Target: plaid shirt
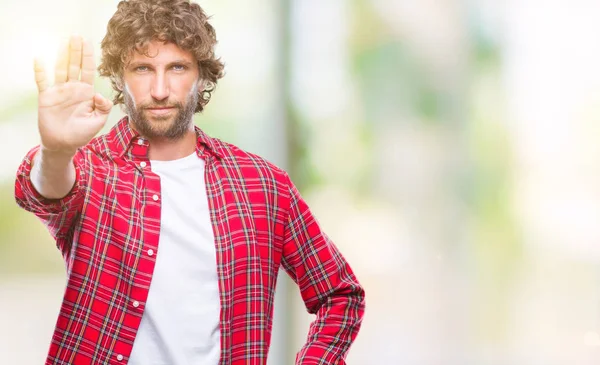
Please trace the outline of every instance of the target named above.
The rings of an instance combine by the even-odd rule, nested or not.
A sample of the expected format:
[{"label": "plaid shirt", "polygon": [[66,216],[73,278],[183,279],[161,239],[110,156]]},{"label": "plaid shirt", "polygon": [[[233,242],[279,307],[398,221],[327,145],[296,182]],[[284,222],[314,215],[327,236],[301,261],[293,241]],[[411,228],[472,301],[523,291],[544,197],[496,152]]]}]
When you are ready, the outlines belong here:
[{"label": "plaid shirt", "polygon": [[[286,173],[263,159],[205,134],[197,128],[197,154],[206,161],[205,180],[215,241],[221,309],[220,314],[221,350],[219,365],[266,364],[271,334],[273,303],[278,270],[281,265],[298,285],[307,310],[317,316],[311,325],[306,343],[296,356],[296,364],[345,364],[345,356],[360,327],[364,309],[364,292],[342,255],[321,229],[308,207]],[[144,310],[156,258],[160,253],[159,241],[161,213],[161,193],[159,176],[151,172],[148,157],[148,142],[131,129],[125,116],[107,135],[99,136],[77,152],[74,158],[76,181],[72,191],[60,200],[45,199],[34,189],[30,180],[31,162],[39,147],[32,149],[18,169],[15,190],[17,203],[40,218],[48,228],[65,260],[68,280],[46,364],[127,364]]]}]

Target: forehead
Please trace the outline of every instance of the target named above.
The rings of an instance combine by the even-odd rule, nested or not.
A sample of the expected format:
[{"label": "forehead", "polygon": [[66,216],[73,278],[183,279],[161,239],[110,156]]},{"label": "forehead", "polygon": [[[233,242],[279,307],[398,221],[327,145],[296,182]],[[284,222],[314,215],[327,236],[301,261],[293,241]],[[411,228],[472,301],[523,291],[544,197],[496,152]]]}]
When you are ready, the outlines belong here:
[{"label": "forehead", "polygon": [[190,51],[182,49],[173,43],[167,43],[160,41],[154,40],[147,43],[145,49],[137,49],[132,51],[129,58],[129,63],[138,62],[150,63],[159,65],[177,61],[182,61],[195,62],[195,57]]}]

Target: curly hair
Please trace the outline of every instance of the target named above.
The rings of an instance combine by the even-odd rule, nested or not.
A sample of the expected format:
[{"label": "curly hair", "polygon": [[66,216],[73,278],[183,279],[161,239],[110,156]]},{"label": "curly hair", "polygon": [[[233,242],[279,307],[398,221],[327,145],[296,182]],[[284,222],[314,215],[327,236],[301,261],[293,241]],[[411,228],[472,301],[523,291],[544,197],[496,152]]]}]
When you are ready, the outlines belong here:
[{"label": "curly hair", "polygon": [[214,47],[217,43],[215,30],[208,21],[208,17],[199,5],[188,0],[123,0],[119,2],[117,10],[108,23],[107,32],[101,43],[102,57],[98,70],[101,76],[109,77],[116,94],[113,100],[114,104],[124,104],[122,85],[123,69],[134,50],[148,56],[148,44],[154,40],[173,43],[182,49],[191,52],[195,57],[198,63],[200,76],[205,82],[204,90],[199,91],[198,103],[194,112],[200,112],[209,101],[218,79],[223,77],[224,64],[214,55]]}]

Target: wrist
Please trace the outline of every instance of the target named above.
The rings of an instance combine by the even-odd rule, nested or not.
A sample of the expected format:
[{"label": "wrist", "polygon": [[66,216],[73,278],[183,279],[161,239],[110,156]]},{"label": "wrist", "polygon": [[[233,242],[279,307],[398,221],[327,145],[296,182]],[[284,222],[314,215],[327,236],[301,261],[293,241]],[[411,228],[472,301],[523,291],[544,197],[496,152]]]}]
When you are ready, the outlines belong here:
[{"label": "wrist", "polygon": [[69,163],[75,155],[77,150],[57,150],[49,149],[41,145],[39,152],[39,158],[54,164],[61,163],[61,162],[65,164]]}]

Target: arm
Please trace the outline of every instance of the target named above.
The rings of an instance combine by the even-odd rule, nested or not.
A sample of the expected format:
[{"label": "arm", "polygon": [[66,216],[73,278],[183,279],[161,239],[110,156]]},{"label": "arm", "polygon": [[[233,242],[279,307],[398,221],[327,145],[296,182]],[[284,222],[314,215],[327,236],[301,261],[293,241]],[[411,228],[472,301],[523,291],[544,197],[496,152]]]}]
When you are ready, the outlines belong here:
[{"label": "arm", "polygon": [[76,177],[76,173],[73,161],[74,153],[63,153],[46,150],[42,146],[35,155],[31,170],[31,181],[34,188],[44,197],[48,199],[59,199],[65,197],[74,186]]},{"label": "arm", "polygon": [[68,44],[64,44],[61,48],[55,69],[55,82],[53,86],[48,85],[44,68],[38,59],[35,63],[35,78],[38,90],[38,127],[42,147],[36,147],[30,151],[18,169],[15,190],[16,201],[22,207],[38,216],[50,230],[63,254],[67,253],[68,234],[77,215],[80,211],[83,199],[83,184],[87,167],[85,154],[81,148],[87,144],[104,125],[113,104],[93,90],[94,66],[93,48],[89,42],[84,42],[81,37],[73,36]]},{"label": "arm", "polygon": [[53,156],[44,155],[39,146],[30,150],[18,169],[15,185],[15,196],[17,204],[24,209],[33,213],[46,225],[50,233],[57,241],[57,245],[64,254],[69,249],[66,245],[68,233],[83,204],[86,169],[87,164],[82,151],[78,151],[75,155],[66,162],[60,158],[54,161]]},{"label": "arm", "polygon": [[307,310],[317,317],[311,325],[306,343],[298,353],[296,359],[296,365],[344,365],[346,355],[360,328],[365,307],[364,290],[358,282],[350,267],[339,251],[322,230],[294,185],[290,181],[290,205],[286,229],[284,235],[283,258],[282,262],[286,271],[298,285]]}]

